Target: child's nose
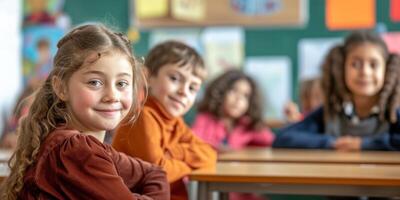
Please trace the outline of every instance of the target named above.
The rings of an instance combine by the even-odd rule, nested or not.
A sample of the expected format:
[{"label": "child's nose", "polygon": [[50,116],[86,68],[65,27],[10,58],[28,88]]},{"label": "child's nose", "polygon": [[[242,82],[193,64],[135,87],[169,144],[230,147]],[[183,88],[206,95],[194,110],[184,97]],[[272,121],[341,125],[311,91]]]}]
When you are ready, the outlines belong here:
[{"label": "child's nose", "polygon": [[371,74],[373,72],[371,64],[367,63],[364,63],[363,67],[362,68],[362,73],[365,74]]},{"label": "child's nose", "polygon": [[183,96],[184,95],[186,95],[187,91],[187,89],[185,85],[183,83],[178,89],[178,93]]},{"label": "child's nose", "polygon": [[119,97],[119,93],[117,89],[114,87],[110,86],[106,88],[103,98],[103,101],[108,102],[114,102],[118,101]]}]

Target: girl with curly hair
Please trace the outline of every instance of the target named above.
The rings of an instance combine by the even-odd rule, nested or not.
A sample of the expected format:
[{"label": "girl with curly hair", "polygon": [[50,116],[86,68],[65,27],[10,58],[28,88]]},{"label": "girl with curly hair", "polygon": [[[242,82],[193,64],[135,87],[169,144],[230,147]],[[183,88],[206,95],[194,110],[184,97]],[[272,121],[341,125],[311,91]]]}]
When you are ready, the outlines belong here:
[{"label": "girl with curly hair", "polygon": [[263,104],[260,92],[254,80],[243,72],[239,70],[231,70],[218,77],[207,86],[204,98],[198,105],[198,110],[199,114],[197,115],[192,128],[197,135],[210,144],[219,151],[223,151],[233,149],[240,149],[250,145],[263,146],[270,146],[274,139],[274,135],[266,125],[263,119]]},{"label": "girl with curly hair", "polygon": [[389,53],[386,45],[379,35],[366,31],[360,31],[351,33],[343,43],[332,48],[325,59],[322,69],[322,75],[323,107],[312,113],[301,122],[287,127],[279,131],[273,147],[300,148],[315,148],[334,149],[344,151],[375,150],[396,150],[391,141],[392,135],[400,134],[400,125],[399,120],[400,112],[399,108],[400,98],[400,58],[398,54]]},{"label": "girl with curly hair", "polygon": [[118,152],[111,147],[102,143],[105,135],[106,130],[114,129],[120,122],[126,123],[133,120],[138,116],[142,101],[140,95],[145,85],[141,69],[132,54],[129,40],[123,35],[112,31],[100,24],[91,24],[77,27],[71,31],[57,43],[58,50],[54,60],[54,67],[44,83],[36,93],[27,115],[21,119],[17,132],[19,136],[16,150],[9,162],[11,172],[7,179],[3,182],[1,198],[5,200],[26,199],[169,199],[169,188],[165,173],[161,168]]}]

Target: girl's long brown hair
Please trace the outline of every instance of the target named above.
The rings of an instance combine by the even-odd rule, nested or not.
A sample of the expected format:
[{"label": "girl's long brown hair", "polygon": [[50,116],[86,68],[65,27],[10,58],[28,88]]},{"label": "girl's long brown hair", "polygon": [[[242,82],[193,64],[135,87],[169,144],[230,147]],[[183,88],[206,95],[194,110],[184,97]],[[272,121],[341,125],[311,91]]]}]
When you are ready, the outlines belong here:
[{"label": "girl's long brown hair", "polygon": [[240,70],[230,70],[218,77],[209,84],[208,85],[205,92],[204,97],[198,104],[198,112],[207,112],[213,115],[218,119],[223,116],[223,102],[229,90],[231,90],[235,82],[240,80],[244,80],[248,81],[251,86],[252,91],[249,100],[249,106],[248,111],[244,114],[250,118],[250,122],[247,128],[251,130],[255,130],[261,128],[265,125],[263,118],[263,112],[264,108],[261,94],[259,90],[255,81],[249,76]]},{"label": "girl's long brown hair", "polygon": [[351,34],[346,38],[345,42],[332,48],[326,57],[322,69],[323,73],[322,80],[322,87],[324,94],[324,117],[326,121],[331,119],[339,113],[342,112],[342,103],[351,101],[351,93],[345,83],[345,61],[348,54],[355,46],[367,43],[372,44],[381,49],[382,55],[386,62],[385,78],[383,87],[379,94],[378,105],[380,109],[379,118],[383,120],[387,119],[393,123],[397,121],[396,111],[399,106],[400,100],[400,58],[398,54],[389,53],[386,45],[379,35],[373,33],[368,31],[358,31]]},{"label": "girl's long brown hair", "polygon": [[8,200],[13,200],[18,198],[19,193],[24,186],[24,176],[27,169],[35,164],[39,150],[46,137],[60,124],[68,124],[71,118],[65,103],[56,94],[52,84],[53,78],[57,77],[65,87],[74,72],[81,68],[89,55],[97,54],[99,59],[102,54],[113,53],[119,53],[126,56],[132,65],[133,75],[133,104],[127,118],[124,121],[134,120],[137,116],[143,100],[139,98],[145,96],[143,92],[146,87],[143,74],[131,51],[131,46],[129,40],[121,34],[113,32],[101,24],[91,24],[77,27],[64,36],[57,44],[58,50],[54,58],[53,69],[43,84],[36,93],[34,100],[27,116],[21,120],[17,132],[19,136],[16,150],[9,161],[9,166],[11,171],[9,176],[3,183],[1,190],[1,199]]}]

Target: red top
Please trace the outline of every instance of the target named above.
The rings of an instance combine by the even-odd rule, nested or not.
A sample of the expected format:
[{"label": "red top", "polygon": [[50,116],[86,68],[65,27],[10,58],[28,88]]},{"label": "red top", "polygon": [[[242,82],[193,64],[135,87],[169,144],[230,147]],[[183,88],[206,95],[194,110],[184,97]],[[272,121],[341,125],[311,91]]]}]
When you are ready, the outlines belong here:
[{"label": "red top", "polygon": [[71,130],[55,129],[46,139],[43,144],[37,157],[37,162],[27,170],[24,179],[24,186],[20,193],[19,199],[144,199],[169,199],[169,185],[167,181],[165,172],[158,167],[138,159],[132,158],[122,153],[118,152],[111,147],[103,144],[94,137],[82,134],[75,130]]}]

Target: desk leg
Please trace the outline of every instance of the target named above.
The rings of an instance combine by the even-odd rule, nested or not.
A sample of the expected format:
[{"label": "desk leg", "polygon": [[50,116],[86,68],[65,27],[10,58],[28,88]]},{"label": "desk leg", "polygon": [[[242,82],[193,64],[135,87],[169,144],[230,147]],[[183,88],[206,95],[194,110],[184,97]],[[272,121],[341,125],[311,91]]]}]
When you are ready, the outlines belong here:
[{"label": "desk leg", "polygon": [[189,184],[189,200],[197,200],[198,196],[197,198],[198,194],[198,182],[196,181],[190,181]]},{"label": "desk leg", "polygon": [[220,198],[218,199],[223,200],[229,200],[229,193],[227,192],[220,192]]},{"label": "desk leg", "polygon": [[198,192],[197,190],[198,197],[197,195],[198,199],[196,200],[208,200],[212,199],[212,194],[209,188],[209,184],[206,182],[200,182],[202,181],[198,182]]}]

